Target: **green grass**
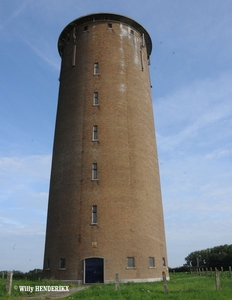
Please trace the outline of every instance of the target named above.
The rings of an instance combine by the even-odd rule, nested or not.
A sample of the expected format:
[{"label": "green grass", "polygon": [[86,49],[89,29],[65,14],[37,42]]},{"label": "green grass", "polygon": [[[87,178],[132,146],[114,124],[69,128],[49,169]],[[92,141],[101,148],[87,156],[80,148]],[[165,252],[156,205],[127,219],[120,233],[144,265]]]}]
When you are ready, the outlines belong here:
[{"label": "green grass", "polygon": [[105,285],[101,284],[96,284],[87,289],[74,294],[66,298],[70,300],[82,299],[91,300],[104,300],[109,299],[122,300],[138,300],[155,299],[159,300],[165,299],[172,300],[217,300],[222,299],[227,300],[232,299],[232,280],[227,277],[221,278],[221,290],[216,292],[215,277],[201,277],[185,274],[181,274],[179,275],[171,276],[171,279],[168,283],[168,294],[164,294],[164,291],[162,282],[146,283],[134,283],[120,284],[120,290],[116,292],[114,284]]},{"label": "green grass", "polygon": [[[168,288],[168,293],[164,295],[164,291],[162,282],[146,283],[132,283],[120,284],[120,290],[116,291],[114,284],[94,284],[89,288],[62,299],[71,300],[81,299],[92,300],[104,300],[109,299],[118,300],[122,299],[135,300],[157,299],[180,300],[220,300],[222,299],[227,300],[232,299],[232,281],[228,276],[220,277],[221,285],[221,289],[216,292],[215,277],[209,277],[197,276],[184,273],[174,275],[171,275],[171,280],[167,282]],[[6,280],[0,279],[0,299],[13,300],[24,298],[30,293],[21,292],[17,289],[14,289],[14,286],[25,285],[33,286],[40,285],[64,285],[63,283],[59,283],[56,281],[37,281],[13,280],[12,296],[7,296],[5,290]]]}]

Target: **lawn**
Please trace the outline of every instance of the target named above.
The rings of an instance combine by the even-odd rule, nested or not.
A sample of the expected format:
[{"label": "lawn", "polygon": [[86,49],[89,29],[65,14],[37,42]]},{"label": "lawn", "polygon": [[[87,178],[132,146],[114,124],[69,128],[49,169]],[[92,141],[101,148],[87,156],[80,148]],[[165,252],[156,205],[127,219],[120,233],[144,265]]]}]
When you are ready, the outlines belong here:
[{"label": "lawn", "polygon": [[[221,289],[216,292],[215,277],[198,276],[185,273],[171,275],[171,279],[168,283],[168,293],[165,295],[162,282],[146,283],[132,283],[120,284],[120,289],[116,292],[114,284],[94,284],[89,288],[62,299],[73,300],[77,299],[96,300],[114,299],[117,300],[123,299],[134,300],[158,299],[179,300],[218,300],[222,299],[227,300],[232,299],[232,280],[227,276],[220,277],[221,285]],[[13,286],[26,285],[32,286],[41,285],[57,286],[58,285],[57,281],[40,282],[20,280],[13,280],[12,294],[10,297],[5,294],[5,284],[6,280],[0,279],[0,299],[17,299],[24,298],[31,293],[21,292],[17,289]],[[60,285],[64,285],[61,282]]]},{"label": "lawn", "polygon": [[184,274],[178,275],[178,274],[170,277],[172,278],[168,283],[168,294],[164,294],[164,291],[162,282],[146,283],[129,283],[120,285],[120,290],[116,291],[114,285],[107,285],[97,284],[92,286],[88,289],[72,295],[69,300],[81,299],[92,300],[118,299],[139,300],[153,299],[184,300],[216,300],[222,299],[227,300],[232,299],[232,281],[230,278],[226,277],[221,278],[221,289],[216,292],[215,277],[203,277]]}]

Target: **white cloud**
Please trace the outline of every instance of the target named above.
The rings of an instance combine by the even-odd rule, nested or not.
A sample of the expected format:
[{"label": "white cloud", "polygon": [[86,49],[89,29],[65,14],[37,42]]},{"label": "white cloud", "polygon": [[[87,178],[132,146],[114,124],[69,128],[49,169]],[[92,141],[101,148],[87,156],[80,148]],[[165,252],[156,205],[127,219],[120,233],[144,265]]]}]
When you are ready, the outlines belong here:
[{"label": "white cloud", "polygon": [[24,271],[36,268],[42,268],[42,263],[44,243],[45,233],[47,204],[48,200],[48,188],[51,160],[51,155],[33,155],[35,156],[16,157],[0,157],[0,182],[1,186],[0,197],[1,204],[0,217],[0,234],[1,238],[0,259],[1,268],[8,270],[18,269]]},{"label": "white cloud", "polygon": [[0,182],[1,186],[0,197],[1,206],[0,217],[0,225],[7,231],[6,225],[8,223],[15,227],[27,227],[36,222],[45,222],[45,216],[47,207],[49,178],[50,172],[51,156],[49,155],[44,156],[36,155],[37,156],[17,157],[4,157],[0,158]]},{"label": "white cloud", "polygon": [[[10,26],[8,25],[14,22],[17,17],[19,17],[21,13],[25,10],[29,1],[30,0],[23,0],[25,1],[21,1],[20,5],[18,7],[16,6],[13,7],[15,8],[11,14],[8,18],[7,20],[3,21],[2,22],[0,26],[0,31],[4,29],[5,27]],[[6,15],[7,14],[3,15],[2,13],[2,17],[5,17]]]},{"label": "white cloud", "polygon": [[[232,73],[226,73],[217,78],[202,80],[180,89],[169,95],[156,101],[155,106],[157,137],[164,209],[167,241],[169,257],[173,267],[184,264],[184,259],[190,252],[231,242],[232,236],[229,229],[232,225],[231,213],[232,209],[232,188],[231,184],[232,176],[231,158],[232,160],[231,127],[232,109],[231,105],[232,87]],[[178,252],[171,249],[179,249]]]},{"label": "white cloud", "polygon": [[[25,232],[25,230],[22,232],[14,229],[6,235],[3,236],[1,243],[0,256],[0,260],[1,270],[19,270],[25,272],[32,270],[36,268],[42,268],[43,264],[44,245],[45,239],[45,234],[38,234],[32,231],[30,232]],[[42,228],[44,232],[46,228]]]},{"label": "white cloud", "polygon": [[8,178],[12,176],[21,182],[25,180],[27,180],[26,181],[31,179],[38,178],[42,180],[46,180],[49,178],[51,159],[51,155],[32,155],[30,156],[20,157],[14,156],[16,157],[0,157],[0,173]]},{"label": "white cloud", "polygon": [[207,154],[205,158],[206,159],[211,160],[220,159],[220,158],[232,156],[232,143],[227,143],[229,144],[225,144],[224,147],[220,147],[214,150],[210,153]]},{"label": "white cloud", "polygon": [[33,42],[28,39],[21,37],[22,40],[28,45],[35,55],[36,55],[43,61],[53,68],[55,71],[59,71],[60,67],[60,63],[58,57],[58,53],[56,56],[53,47],[51,50],[51,45],[44,39],[45,40],[40,40],[39,43],[36,47],[35,43],[37,43],[38,43],[38,41],[36,42],[35,41]]},{"label": "white cloud", "polygon": [[[214,139],[216,135],[219,137],[226,135],[232,135],[230,128],[222,127],[220,122],[231,122],[232,112],[231,100],[232,94],[232,88],[231,84],[232,80],[232,73],[227,73],[215,79],[208,79],[196,82],[186,87],[179,89],[172,94],[162,98],[155,99],[155,115],[158,145],[163,151],[169,151],[177,147],[181,148],[191,141],[192,143],[197,139],[204,139],[202,132],[207,131],[208,140]],[[220,128],[220,134],[218,131]]]},{"label": "white cloud", "polygon": [[190,252],[231,242],[232,236],[230,229],[232,225],[231,213],[232,209],[232,189],[231,182],[232,178],[231,157],[232,152],[217,156],[217,152],[221,153],[222,151],[215,152],[201,155],[199,152],[188,155],[177,155],[171,159],[165,159],[160,168],[161,177],[166,233],[169,257],[173,267],[184,264],[184,259]]}]

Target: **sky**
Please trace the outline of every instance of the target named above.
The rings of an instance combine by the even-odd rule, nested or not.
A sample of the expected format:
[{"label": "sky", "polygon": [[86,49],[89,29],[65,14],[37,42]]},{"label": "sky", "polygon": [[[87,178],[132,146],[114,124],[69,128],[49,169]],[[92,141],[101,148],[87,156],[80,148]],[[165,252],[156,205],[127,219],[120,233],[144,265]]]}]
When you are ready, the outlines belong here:
[{"label": "sky", "polygon": [[183,265],[188,254],[194,251],[232,243],[232,75],[232,1],[228,0],[126,0],[83,0],[0,0],[0,203],[0,270],[20,270],[24,272],[37,268],[42,268],[44,249],[48,197],[53,141],[59,84],[60,57],[56,48],[59,35],[66,25],[75,19],[87,14],[102,12],[110,12],[125,15],[137,21],[149,32],[153,43],[150,70],[161,183],[169,267],[173,268]]}]

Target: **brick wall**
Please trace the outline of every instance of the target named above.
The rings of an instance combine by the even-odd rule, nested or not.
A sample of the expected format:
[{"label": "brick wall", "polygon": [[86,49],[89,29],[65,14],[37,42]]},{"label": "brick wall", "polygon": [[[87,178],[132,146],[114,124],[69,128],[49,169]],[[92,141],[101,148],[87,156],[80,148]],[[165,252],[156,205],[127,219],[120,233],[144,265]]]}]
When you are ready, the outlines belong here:
[{"label": "brick wall", "polygon": [[[60,84],[54,144],[49,200],[45,253],[45,262],[50,259],[50,269],[44,271],[45,277],[69,280],[83,280],[83,261],[90,257],[99,257],[104,259],[104,281],[108,282],[114,279],[115,273],[119,274],[121,280],[156,280],[162,277],[163,265],[163,256],[167,260],[160,184],[153,115],[146,47],[141,48],[141,33],[129,25],[115,21],[111,22],[113,28],[108,28],[109,21],[101,21],[84,23],[71,30],[69,38],[64,42],[60,80]],[[92,225],[92,205],[97,205],[97,225]],[[98,180],[92,180],[92,163],[97,163]],[[127,257],[135,257],[135,268],[127,269]],[[98,125],[98,141],[92,141],[93,125]],[[65,258],[65,270],[58,270],[60,258]],[[93,106],[93,92],[98,92],[98,106]],[[149,268],[149,257],[155,257],[155,268]],[[98,63],[100,73],[94,76],[94,63]],[[73,53],[75,53],[75,66],[73,66]]]}]

